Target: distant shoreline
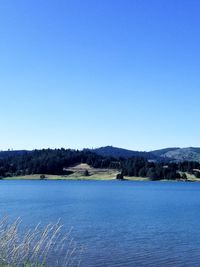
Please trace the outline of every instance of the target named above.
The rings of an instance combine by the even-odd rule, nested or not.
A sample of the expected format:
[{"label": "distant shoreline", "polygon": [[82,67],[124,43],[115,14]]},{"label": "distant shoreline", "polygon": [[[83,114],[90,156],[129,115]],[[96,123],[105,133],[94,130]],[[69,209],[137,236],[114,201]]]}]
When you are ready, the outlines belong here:
[{"label": "distant shoreline", "polygon": [[[65,174],[56,175],[54,174],[36,174],[22,175],[16,176],[2,177],[2,180],[49,180],[77,181],[112,181],[117,180],[116,178],[117,176],[120,172],[120,170],[103,168],[96,168],[92,167],[87,164],[83,163],[67,168],[64,169]],[[196,178],[193,174],[185,173],[187,179],[180,178],[180,179],[158,179],[153,180],[148,177],[132,176],[124,176],[122,180],[120,181],[141,181],[145,182],[150,181],[175,182],[200,182],[200,179]]]},{"label": "distant shoreline", "polygon": [[9,177],[5,177],[0,180],[5,181],[12,181],[16,180],[20,181],[25,180],[39,181],[37,180],[44,181],[125,181],[123,182],[130,181],[135,181],[146,182],[150,181],[155,182],[200,182],[200,179],[195,179],[181,180],[172,180],[174,179],[169,180],[163,179],[155,181],[152,181],[152,180],[148,178],[138,177],[124,177],[124,179],[122,180],[118,180],[114,177],[101,177],[90,175],[92,176],[82,176],[82,175],[74,177],[73,175],[73,177],[62,175],[45,175],[45,178],[41,179],[39,174],[34,174],[32,175],[19,176]]}]

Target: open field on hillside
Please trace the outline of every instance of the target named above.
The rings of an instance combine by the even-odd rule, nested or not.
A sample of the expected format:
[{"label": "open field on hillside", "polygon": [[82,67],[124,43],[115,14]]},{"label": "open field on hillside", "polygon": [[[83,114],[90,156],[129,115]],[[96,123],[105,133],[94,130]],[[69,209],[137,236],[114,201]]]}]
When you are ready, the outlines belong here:
[{"label": "open field on hillside", "polygon": [[188,181],[192,181],[190,182],[194,181],[197,182],[195,181],[199,182],[200,180],[200,179],[195,177],[195,175],[187,173],[186,173]]},{"label": "open field on hillside", "polygon": [[[45,175],[45,179],[43,180],[116,180],[116,175],[120,172],[114,169],[107,169],[93,168],[91,167],[87,164],[81,164],[68,168],[64,170],[70,174],[66,175],[48,175],[50,174]],[[40,175],[41,174],[32,174],[34,175],[17,176],[13,177],[8,177],[2,179],[4,180],[41,180]],[[151,180],[149,178],[139,177],[124,177],[124,179],[131,181],[147,181]],[[186,173],[188,180],[188,181],[195,182],[199,182],[200,180],[193,175]],[[85,175],[85,171],[87,171],[89,175],[87,176]],[[160,180],[163,181],[169,181],[167,180]]]},{"label": "open field on hillside", "polygon": [[[118,171],[111,169],[99,169],[91,168],[89,165],[85,164],[80,164],[78,165],[70,168],[66,168],[65,171],[72,174],[64,175],[48,175],[50,174],[45,175],[45,179],[48,180],[110,180],[115,179],[118,172]],[[32,175],[20,176],[4,178],[6,180],[40,180],[40,174],[36,174]],[[86,169],[87,170],[89,175],[87,177],[85,174]]]},{"label": "open field on hillside", "polygon": [[[93,168],[86,164],[80,164],[73,167],[67,168],[66,167],[65,171],[70,173],[71,171],[71,174],[67,175],[48,175],[50,174],[45,175],[45,180],[115,180],[116,176],[119,172],[117,170],[113,169],[103,169]],[[4,180],[41,180],[40,175],[41,174],[32,174],[34,175],[17,176],[4,178]],[[143,181],[148,180],[148,178],[136,177],[125,177],[125,179],[134,181]],[[89,176],[85,176],[84,172],[87,170],[89,174]]]}]

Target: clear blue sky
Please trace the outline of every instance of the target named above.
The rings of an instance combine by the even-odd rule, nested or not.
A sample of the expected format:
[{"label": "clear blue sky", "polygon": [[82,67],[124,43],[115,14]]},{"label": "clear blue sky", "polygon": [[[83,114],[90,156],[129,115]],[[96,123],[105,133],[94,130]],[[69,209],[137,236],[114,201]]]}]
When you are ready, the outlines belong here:
[{"label": "clear blue sky", "polygon": [[148,150],[172,146],[200,146],[200,125],[199,121],[200,97],[200,0],[59,0],[0,0],[0,120],[1,124],[0,149],[28,149],[48,147],[69,147],[73,148],[94,147],[109,145],[140,150]]}]

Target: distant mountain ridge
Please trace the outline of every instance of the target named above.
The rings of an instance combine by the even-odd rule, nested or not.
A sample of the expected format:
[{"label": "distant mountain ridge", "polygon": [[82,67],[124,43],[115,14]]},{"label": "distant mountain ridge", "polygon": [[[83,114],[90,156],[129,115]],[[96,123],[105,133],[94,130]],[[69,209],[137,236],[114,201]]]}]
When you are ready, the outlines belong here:
[{"label": "distant mountain ridge", "polygon": [[177,149],[181,149],[178,147],[170,147],[172,148],[167,148],[156,150],[151,151],[152,154],[153,152],[153,154],[158,156],[159,157],[165,156],[166,153],[177,150]]},{"label": "distant mountain ridge", "polygon": [[89,150],[97,154],[105,157],[124,158],[139,157],[143,157],[147,159],[157,159],[158,157],[159,156],[155,155],[151,152],[139,151],[135,151],[121,148],[110,146],[107,146],[98,148]]},{"label": "distant mountain ridge", "polygon": [[186,148],[172,148],[164,149],[153,151],[152,152],[153,154],[158,156],[162,158],[167,158],[171,160],[182,161],[195,161],[200,162],[200,148],[196,147],[188,147]]},{"label": "distant mountain ridge", "polygon": [[163,161],[161,160],[178,161],[195,161],[200,162],[200,148],[196,147],[181,148],[177,147],[167,148],[152,151],[148,152],[135,151],[109,146],[104,146],[106,147],[95,148],[97,149],[92,149],[93,152],[103,156],[111,156],[117,158],[121,157],[128,158],[136,156],[139,157],[143,157],[150,160],[158,160]]},{"label": "distant mountain ridge", "polygon": [[[184,148],[174,147],[155,150],[149,152],[141,151],[137,151],[120,148],[111,146],[104,146],[106,147],[102,147],[93,149],[85,149],[92,152],[105,157],[121,158],[142,157],[151,160],[164,161],[162,160],[171,161],[177,161],[175,162],[184,161],[195,161],[200,162],[200,147],[190,147]],[[2,159],[10,157],[22,155],[27,153],[31,153],[31,151],[23,150],[10,150],[6,151],[0,151],[0,159]]]}]

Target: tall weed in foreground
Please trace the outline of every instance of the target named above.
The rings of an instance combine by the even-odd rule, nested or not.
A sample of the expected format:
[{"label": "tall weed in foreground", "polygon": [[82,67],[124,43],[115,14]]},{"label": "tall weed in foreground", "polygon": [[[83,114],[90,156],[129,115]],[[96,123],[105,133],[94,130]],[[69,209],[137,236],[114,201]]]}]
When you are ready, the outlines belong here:
[{"label": "tall weed in foreground", "polygon": [[25,232],[21,230],[20,226],[22,223],[21,219],[18,219],[12,223],[9,222],[8,217],[5,217],[0,220],[0,267],[57,267],[55,266],[63,267],[80,266],[80,259],[82,248],[78,248],[77,244],[74,241],[71,236],[71,230],[64,234],[63,227],[59,221],[55,224],[51,223],[43,227],[39,224],[34,228],[30,229]]}]

